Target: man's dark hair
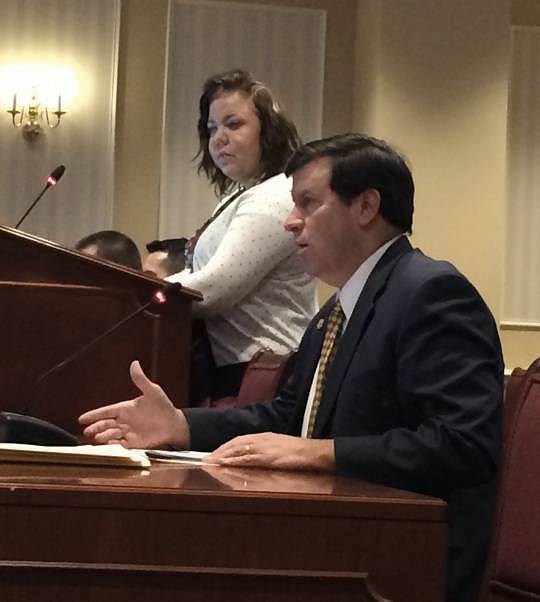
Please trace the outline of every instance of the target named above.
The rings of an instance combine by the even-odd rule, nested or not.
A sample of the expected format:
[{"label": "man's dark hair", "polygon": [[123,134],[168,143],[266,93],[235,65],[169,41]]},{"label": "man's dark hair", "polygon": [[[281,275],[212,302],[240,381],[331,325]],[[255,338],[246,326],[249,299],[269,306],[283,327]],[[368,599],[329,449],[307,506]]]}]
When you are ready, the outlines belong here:
[{"label": "man's dark hair", "polygon": [[384,141],[361,134],[344,134],[310,142],[302,146],[293,154],[286,167],[285,172],[288,176],[314,160],[326,157],[330,160],[331,166],[330,188],[338,195],[343,202],[348,203],[367,189],[376,189],[381,197],[379,213],[390,223],[404,232],[411,232],[414,207],[414,182],[410,171],[404,159]]},{"label": "man's dark hair", "polygon": [[88,235],[77,242],[74,247],[77,250],[84,251],[87,247],[96,246],[96,257],[108,260],[138,270],[142,269],[141,257],[138,248],[132,239],[118,231],[110,230],[104,230]]},{"label": "man's dark hair", "polygon": [[262,171],[265,177],[268,178],[282,172],[290,156],[302,144],[295,125],[284,113],[276,97],[266,85],[254,79],[249,72],[239,69],[234,69],[211,77],[205,82],[199,104],[199,118],[198,123],[199,149],[196,157],[200,157],[198,172],[203,171],[214,186],[217,194],[223,195],[236,183],[229,178],[214,164],[208,148],[209,142],[208,123],[210,103],[225,93],[240,91],[245,92],[252,99],[261,125],[260,140]]},{"label": "man's dark hair", "polygon": [[161,251],[166,253],[166,257],[163,262],[163,267],[168,275],[177,273],[181,271],[185,268],[185,249],[188,239],[186,238],[176,238],[172,239],[156,240],[146,243],[146,248],[149,253],[157,252]]}]

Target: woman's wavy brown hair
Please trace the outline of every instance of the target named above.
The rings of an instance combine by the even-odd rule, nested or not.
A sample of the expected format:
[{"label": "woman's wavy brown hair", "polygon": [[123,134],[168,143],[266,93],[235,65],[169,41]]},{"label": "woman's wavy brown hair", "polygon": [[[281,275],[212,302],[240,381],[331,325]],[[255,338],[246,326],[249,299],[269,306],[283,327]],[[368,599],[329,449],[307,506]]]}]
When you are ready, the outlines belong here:
[{"label": "woman's wavy brown hair", "polygon": [[200,111],[198,123],[199,149],[195,158],[199,157],[198,173],[203,171],[214,186],[217,195],[223,195],[233,187],[235,182],[228,177],[214,164],[209,151],[209,135],[207,126],[210,106],[213,100],[225,93],[239,91],[246,92],[253,101],[261,126],[260,132],[261,166],[265,179],[282,172],[290,156],[302,144],[295,125],[283,112],[277,99],[268,87],[255,79],[249,72],[239,69],[234,69],[211,77],[205,82],[199,104]]}]

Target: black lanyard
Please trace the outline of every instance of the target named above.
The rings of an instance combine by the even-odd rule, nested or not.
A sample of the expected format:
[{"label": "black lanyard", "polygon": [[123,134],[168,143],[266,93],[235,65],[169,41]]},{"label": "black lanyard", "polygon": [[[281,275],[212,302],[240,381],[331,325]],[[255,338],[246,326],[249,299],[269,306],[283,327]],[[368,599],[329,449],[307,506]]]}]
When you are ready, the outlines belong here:
[{"label": "black lanyard", "polygon": [[230,196],[204,224],[196,230],[195,234],[190,238],[185,248],[185,268],[193,272],[193,257],[196,245],[201,235],[212,222],[237,198],[246,191],[246,187],[240,186],[238,190]]}]

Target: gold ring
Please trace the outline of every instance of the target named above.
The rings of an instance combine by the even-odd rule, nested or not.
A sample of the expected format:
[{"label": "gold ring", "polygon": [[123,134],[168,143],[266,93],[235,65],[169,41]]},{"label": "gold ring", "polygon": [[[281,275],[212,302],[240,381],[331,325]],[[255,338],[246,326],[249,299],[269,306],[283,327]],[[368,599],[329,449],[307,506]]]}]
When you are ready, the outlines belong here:
[{"label": "gold ring", "polygon": [[245,446],[245,455],[250,454],[250,446],[251,445],[247,444]]}]

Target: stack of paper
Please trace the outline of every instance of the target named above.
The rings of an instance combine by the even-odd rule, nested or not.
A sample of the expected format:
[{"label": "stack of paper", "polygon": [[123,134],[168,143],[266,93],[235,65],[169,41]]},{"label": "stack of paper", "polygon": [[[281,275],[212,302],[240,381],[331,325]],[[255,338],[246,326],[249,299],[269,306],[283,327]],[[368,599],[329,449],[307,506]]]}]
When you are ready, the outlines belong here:
[{"label": "stack of paper", "polygon": [[36,462],[58,464],[94,465],[107,466],[145,468],[150,466],[150,461],[143,450],[127,449],[118,444],[110,445],[95,445],[67,446],[46,446],[10,443],[0,443],[0,462]]}]

